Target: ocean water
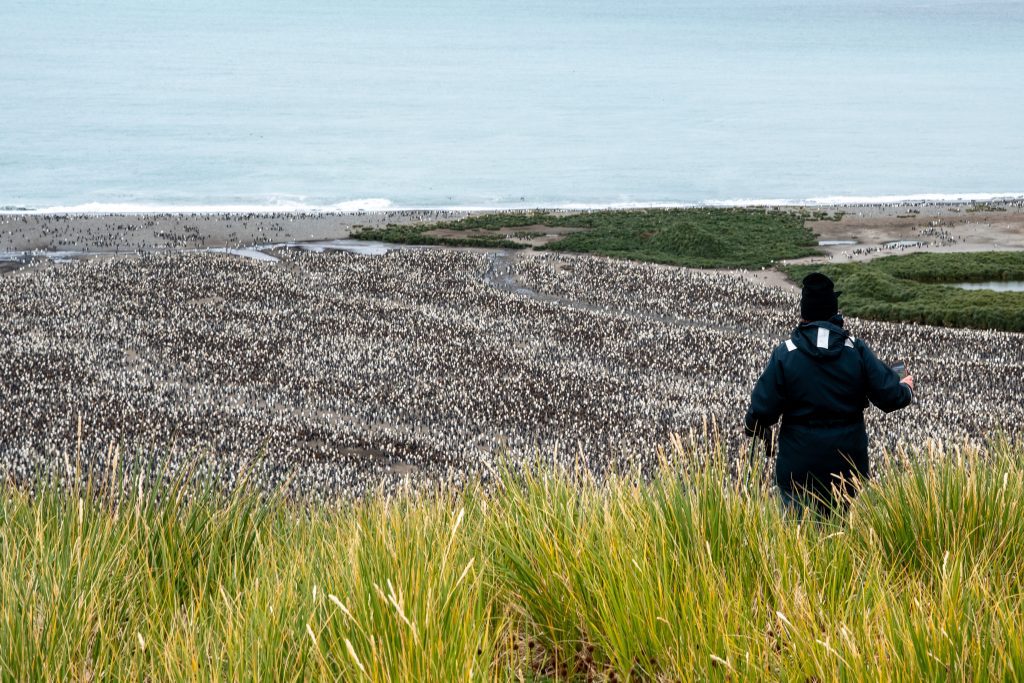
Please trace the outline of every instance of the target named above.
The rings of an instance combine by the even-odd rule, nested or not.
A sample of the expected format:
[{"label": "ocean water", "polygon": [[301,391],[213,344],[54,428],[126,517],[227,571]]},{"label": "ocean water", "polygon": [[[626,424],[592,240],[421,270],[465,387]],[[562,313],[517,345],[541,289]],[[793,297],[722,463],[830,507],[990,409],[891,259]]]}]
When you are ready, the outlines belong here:
[{"label": "ocean water", "polygon": [[1024,2],[868,0],[655,0],[640,2],[601,0],[298,0],[294,4],[261,0],[0,0],[0,207],[106,209],[209,207],[327,208],[571,206],[813,200],[907,196],[959,197],[1024,194]]}]

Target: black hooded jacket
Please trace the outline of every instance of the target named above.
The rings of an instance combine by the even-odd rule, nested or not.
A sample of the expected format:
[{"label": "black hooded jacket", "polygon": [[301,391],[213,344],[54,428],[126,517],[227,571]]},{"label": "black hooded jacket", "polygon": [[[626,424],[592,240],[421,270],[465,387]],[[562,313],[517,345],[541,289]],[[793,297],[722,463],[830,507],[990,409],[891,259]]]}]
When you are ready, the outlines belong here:
[{"label": "black hooded jacket", "polygon": [[912,399],[912,390],[900,381],[897,373],[878,359],[867,344],[855,338],[835,322],[802,323],[793,330],[791,337],[775,349],[767,366],[754,388],[745,421],[747,436],[770,437],[767,431],[782,417],[775,479],[782,490],[791,491],[794,484],[825,494],[833,476],[855,472],[864,476],[869,475],[866,433],[862,415],[869,402],[887,413],[905,407]]}]

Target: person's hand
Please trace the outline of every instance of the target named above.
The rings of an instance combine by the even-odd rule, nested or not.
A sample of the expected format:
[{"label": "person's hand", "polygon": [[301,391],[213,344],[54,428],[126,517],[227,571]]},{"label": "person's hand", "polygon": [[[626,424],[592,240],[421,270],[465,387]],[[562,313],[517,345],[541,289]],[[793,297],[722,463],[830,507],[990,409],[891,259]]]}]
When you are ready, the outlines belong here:
[{"label": "person's hand", "polygon": [[901,379],[899,383],[906,384],[910,387],[913,392],[914,388],[914,380],[912,375],[908,375]]}]

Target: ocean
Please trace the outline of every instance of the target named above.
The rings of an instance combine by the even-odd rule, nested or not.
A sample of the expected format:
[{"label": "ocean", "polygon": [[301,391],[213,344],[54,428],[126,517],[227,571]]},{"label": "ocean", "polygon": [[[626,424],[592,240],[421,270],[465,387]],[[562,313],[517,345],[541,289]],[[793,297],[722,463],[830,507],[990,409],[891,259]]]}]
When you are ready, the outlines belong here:
[{"label": "ocean", "polygon": [[910,197],[955,198],[1024,195],[1024,2],[865,0],[681,0],[640,2],[600,0],[298,0],[294,3],[243,0],[0,0],[0,207],[9,210],[342,209],[676,205],[697,203],[822,202]]}]

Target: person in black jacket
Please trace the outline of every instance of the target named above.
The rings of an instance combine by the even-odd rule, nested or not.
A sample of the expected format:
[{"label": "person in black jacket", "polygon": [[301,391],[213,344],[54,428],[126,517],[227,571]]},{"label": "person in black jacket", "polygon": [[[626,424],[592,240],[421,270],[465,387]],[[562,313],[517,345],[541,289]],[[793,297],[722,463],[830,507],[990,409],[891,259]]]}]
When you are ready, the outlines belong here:
[{"label": "person in black jacket", "polygon": [[820,514],[834,511],[855,492],[854,477],[869,477],[868,442],[862,414],[869,402],[887,413],[908,406],[913,396],[913,376],[900,379],[898,373],[879,360],[865,342],[849,334],[844,327],[833,282],[822,273],[812,273],[803,280],[800,323],[793,331],[790,338],[776,348],[754,388],[745,420],[746,434],[763,440],[770,455],[772,448],[771,428],[781,417],[775,478],[786,508],[800,511],[804,503],[813,500]]}]

